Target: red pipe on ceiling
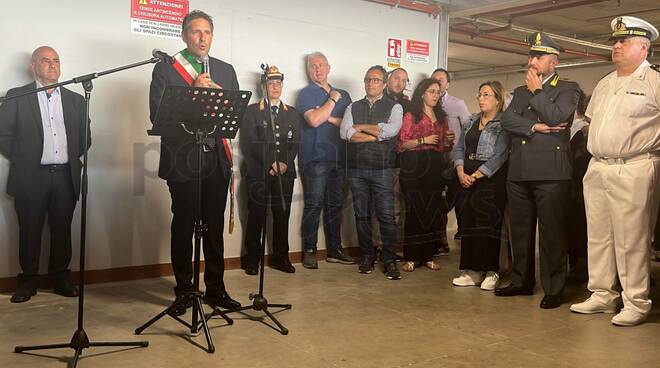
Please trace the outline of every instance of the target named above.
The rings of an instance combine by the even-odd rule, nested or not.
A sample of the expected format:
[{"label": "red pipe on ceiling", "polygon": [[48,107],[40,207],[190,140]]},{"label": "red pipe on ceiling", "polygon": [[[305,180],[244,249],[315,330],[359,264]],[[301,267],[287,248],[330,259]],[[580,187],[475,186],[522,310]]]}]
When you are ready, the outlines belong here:
[{"label": "red pipe on ceiling", "polygon": [[527,56],[528,53],[523,51],[507,49],[499,47],[493,46],[476,45],[472,43],[467,42],[453,38],[449,37],[449,43],[451,43],[468,46],[475,47],[482,49],[492,50],[495,51],[507,53]]},{"label": "red pipe on ceiling", "polygon": [[528,15],[538,14],[558,10],[586,5],[607,1],[608,0],[555,0],[539,3],[525,5],[503,9],[472,15],[472,17],[478,17],[500,15],[512,18]]},{"label": "red pipe on ceiling", "polygon": [[[461,34],[467,35],[474,38],[480,38],[500,42],[518,46],[529,47],[528,43],[524,41],[509,38],[490,34],[480,34],[473,31],[460,28],[456,27],[450,27],[450,32],[455,32]],[[604,55],[574,50],[567,49],[563,52],[566,54],[579,56],[593,58],[591,59],[610,61],[610,55]],[[474,45],[475,47],[479,47],[479,45]]]},{"label": "red pipe on ceiling", "polygon": [[441,10],[439,6],[422,3],[418,1],[408,0],[365,0],[372,2],[390,6],[395,7],[402,8],[410,10],[418,11],[433,15],[435,18],[440,14]]}]

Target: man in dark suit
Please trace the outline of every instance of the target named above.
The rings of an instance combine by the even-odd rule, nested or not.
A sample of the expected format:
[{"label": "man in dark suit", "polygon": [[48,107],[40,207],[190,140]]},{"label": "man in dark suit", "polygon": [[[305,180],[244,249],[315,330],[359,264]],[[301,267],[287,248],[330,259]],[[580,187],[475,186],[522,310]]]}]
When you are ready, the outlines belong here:
[{"label": "man in dark suit", "polygon": [[532,295],[535,282],[535,239],[537,220],[539,224],[539,237],[541,281],[545,295],[539,307],[546,309],[560,307],[565,280],[567,264],[566,205],[572,171],[570,148],[570,126],[578,102],[579,88],[576,83],[560,80],[555,71],[559,53],[564,50],[549,37],[539,31],[527,37],[531,47],[528,59],[528,70],[524,86],[515,89],[513,99],[502,118],[502,127],[512,135],[512,147],[509,162],[507,189],[510,206],[511,233],[514,264],[511,286],[496,290],[495,294],[499,296]]},{"label": "man in dark suit", "polygon": [[[10,168],[6,192],[13,197],[19,225],[19,260],[22,272],[18,277],[18,288],[10,302],[18,303],[27,301],[36,294],[42,231],[47,214],[51,235],[50,254],[48,272],[54,279],[54,292],[63,296],[74,297],[78,295],[77,288],[69,282],[71,253],[71,224],[76,203],[80,193],[81,156],[84,152],[85,113],[83,96],[60,87],[6,101],[0,107],[0,153],[10,161]],[[41,87],[57,83],[60,75],[60,60],[56,50],[47,46],[41,46],[32,53],[31,68],[36,82],[8,91],[8,96],[19,94]]]},{"label": "man in dark suit", "polygon": [[[295,269],[289,259],[289,245],[288,240],[290,208],[296,172],[294,160],[298,153],[299,137],[299,113],[292,107],[283,103],[280,99],[282,93],[283,75],[274,65],[266,70],[262,80],[262,89],[268,92],[268,104],[265,96],[261,101],[249,106],[241,130],[240,144],[243,154],[243,161],[246,184],[248,191],[248,214],[245,238],[245,246],[247,253],[244,266],[245,272],[249,275],[257,275],[261,252],[261,235],[266,213],[270,205],[273,216],[273,252],[270,262],[271,267],[286,273],[294,273]],[[280,187],[277,176],[278,164],[282,178]],[[282,208],[281,194],[286,208]],[[266,114],[270,114],[271,121]],[[274,126],[270,125],[273,120]]]},{"label": "man in dark suit", "polygon": [[[171,251],[173,269],[176,280],[175,295],[182,298],[192,287],[193,268],[191,263],[193,227],[196,209],[196,172],[198,165],[198,149],[193,135],[188,135],[181,129],[175,133],[161,136],[159,176],[167,181],[172,200]],[[232,160],[230,145],[224,138],[214,138],[214,144],[205,145],[202,160],[202,191],[201,200],[202,220],[208,226],[203,235],[205,266],[204,279],[206,287],[205,302],[213,307],[233,308],[241,306],[227,294],[223,280],[224,268],[224,246],[223,241],[224,213],[228,189],[232,174]],[[185,17],[182,24],[182,38],[188,47],[175,55],[173,64],[159,63],[154,67],[150,91],[150,117],[153,124],[164,89],[167,85],[189,86],[238,90],[239,86],[235,71],[231,65],[212,57],[208,58],[209,72],[202,72],[202,60],[207,57],[212,44],[214,28],[212,18],[204,12],[194,10]],[[180,308],[174,313],[183,314],[186,309]]]}]

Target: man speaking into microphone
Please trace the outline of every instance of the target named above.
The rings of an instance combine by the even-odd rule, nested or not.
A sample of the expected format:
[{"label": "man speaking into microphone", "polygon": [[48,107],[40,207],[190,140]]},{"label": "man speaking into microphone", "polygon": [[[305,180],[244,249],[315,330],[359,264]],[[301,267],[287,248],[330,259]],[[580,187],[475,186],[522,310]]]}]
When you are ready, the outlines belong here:
[{"label": "man speaking into microphone", "polygon": [[[197,157],[198,152],[193,135],[182,134],[175,137],[162,137],[159,170],[159,177],[167,181],[172,201],[171,248],[172,265],[176,281],[174,292],[177,297],[182,297],[192,289],[192,243],[195,208]],[[193,10],[182,21],[182,39],[186,44],[186,48],[173,56],[173,63],[160,62],[154,67],[150,89],[150,118],[153,124],[165,86],[171,85],[238,90],[239,86],[234,68],[230,64],[208,56],[212,43],[214,27],[212,18],[202,11]],[[203,236],[205,266],[204,281],[206,286],[205,300],[211,307],[236,308],[241,305],[227,294],[223,280],[224,268],[224,250],[223,237],[224,213],[231,173],[232,159],[229,143],[224,139],[218,139],[212,144],[206,145],[202,156],[201,211],[202,221],[209,226]],[[174,311],[178,315],[184,314],[189,304]]]}]

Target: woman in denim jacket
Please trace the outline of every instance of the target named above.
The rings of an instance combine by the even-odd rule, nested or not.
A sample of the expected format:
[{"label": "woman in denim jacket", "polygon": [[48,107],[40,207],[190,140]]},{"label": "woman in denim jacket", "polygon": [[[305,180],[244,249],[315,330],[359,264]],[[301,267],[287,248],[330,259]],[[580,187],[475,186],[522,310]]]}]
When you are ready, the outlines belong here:
[{"label": "woman in denim jacket", "polygon": [[510,146],[510,137],[501,127],[500,116],[504,110],[505,90],[498,81],[489,81],[481,84],[477,97],[481,112],[475,115],[464,125],[457,144],[453,151],[453,156],[460,185],[460,189],[456,195],[456,211],[462,234],[461,243],[460,276],[453,279],[454,286],[474,286],[481,285],[482,290],[492,290],[496,287],[499,277],[498,273],[501,231],[506,199],[506,169],[504,165],[508,157]]}]

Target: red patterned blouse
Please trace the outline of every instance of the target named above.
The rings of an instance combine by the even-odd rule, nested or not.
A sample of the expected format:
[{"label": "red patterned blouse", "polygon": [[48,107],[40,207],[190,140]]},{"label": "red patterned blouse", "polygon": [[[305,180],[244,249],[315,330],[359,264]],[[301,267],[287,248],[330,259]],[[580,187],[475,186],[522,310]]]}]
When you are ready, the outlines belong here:
[{"label": "red patterned blouse", "polygon": [[404,115],[402,124],[396,146],[397,152],[402,152],[401,146],[404,142],[435,134],[439,136],[437,145],[423,144],[409,150],[414,151],[419,151],[432,149],[441,152],[449,152],[452,148],[452,144],[447,145],[445,136],[448,130],[448,123],[446,118],[440,123],[432,121],[428,115],[424,114],[422,119],[416,123],[414,122],[415,118],[413,114],[409,112]]}]

